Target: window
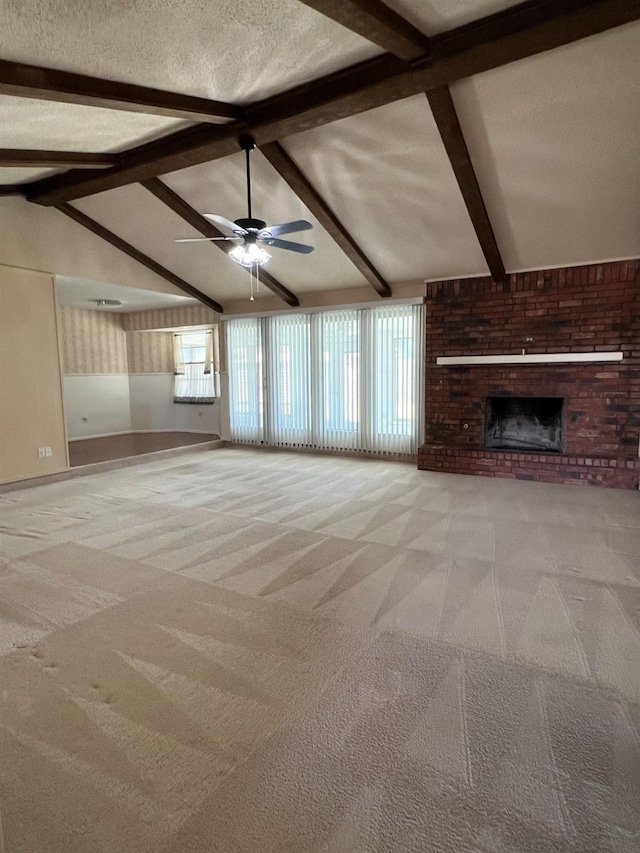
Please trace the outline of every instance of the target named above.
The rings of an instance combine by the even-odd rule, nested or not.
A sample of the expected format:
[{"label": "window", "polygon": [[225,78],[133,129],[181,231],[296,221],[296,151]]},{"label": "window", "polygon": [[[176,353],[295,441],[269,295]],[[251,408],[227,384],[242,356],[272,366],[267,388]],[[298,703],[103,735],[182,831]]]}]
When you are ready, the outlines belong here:
[{"label": "window", "polygon": [[397,454],[414,454],[418,445],[421,418],[420,389],[423,314],[421,305],[391,305],[381,307],[231,320],[227,322],[229,351],[230,415],[232,439],[239,442],[265,443],[278,446],[360,450]]},{"label": "window", "polygon": [[183,403],[212,404],[219,393],[219,377],[217,351],[218,347],[217,329],[203,331],[174,334],[174,371],[175,375],[174,402]]},{"label": "window", "polygon": [[261,331],[260,321],[254,318],[231,321],[226,328],[227,334],[228,369],[234,380],[229,387],[229,402],[235,440],[245,443],[260,443],[262,439],[263,411],[263,399]]}]

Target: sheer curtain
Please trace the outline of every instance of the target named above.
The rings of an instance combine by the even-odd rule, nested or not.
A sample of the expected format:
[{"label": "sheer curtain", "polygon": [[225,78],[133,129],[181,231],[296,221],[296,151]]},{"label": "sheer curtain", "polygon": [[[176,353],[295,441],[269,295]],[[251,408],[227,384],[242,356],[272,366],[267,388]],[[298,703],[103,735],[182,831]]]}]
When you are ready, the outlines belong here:
[{"label": "sheer curtain", "polygon": [[412,455],[416,452],[421,426],[421,382],[423,326],[423,306],[413,304],[232,320],[227,321],[232,439],[239,442],[262,442],[273,446],[365,451],[384,454]]},{"label": "sheer curtain", "polygon": [[175,334],[173,338],[174,360],[174,402],[205,404],[214,402],[214,397],[219,394],[218,383],[219,373],[214,361],[214,331],[208,331],[181,333]]}]

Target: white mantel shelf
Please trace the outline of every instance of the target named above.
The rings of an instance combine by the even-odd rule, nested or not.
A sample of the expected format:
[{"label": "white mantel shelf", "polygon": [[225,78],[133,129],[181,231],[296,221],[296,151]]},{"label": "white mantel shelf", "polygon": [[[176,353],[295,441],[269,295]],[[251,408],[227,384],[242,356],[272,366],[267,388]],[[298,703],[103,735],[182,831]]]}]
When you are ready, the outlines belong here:
[{"label": "white mantel shelf", "polygon": [[609,352],[554,353],[485,355],[465,356],[443,356],[437,357],[436,362],[438,366],[489,365],[504,364],[549,364],[553,363],[618,362],[623,361],[623,351]]}]

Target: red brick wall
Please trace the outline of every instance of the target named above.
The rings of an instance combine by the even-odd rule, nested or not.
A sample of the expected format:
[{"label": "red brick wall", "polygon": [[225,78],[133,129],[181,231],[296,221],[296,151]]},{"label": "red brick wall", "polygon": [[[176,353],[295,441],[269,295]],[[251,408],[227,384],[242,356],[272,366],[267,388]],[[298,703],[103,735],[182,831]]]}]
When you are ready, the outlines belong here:
[{"label": "red brick wall", "polygon": [[[564,452],[565,456],[637,461],[640,425],[640,260],[510,275],[504,284],[485,279],[456,280],[429,284],[426,302],[426,353],[425,380],[426,432],[422,457],[433,456],[433,445],[451,450],[476,450],[484,448],[485,397],[496,395],[564,397]],[[527,353],[613,351],[623,350],[623,362],[611,364],[501,365],[454,367],[437,367],[436,356],[521,353],[524,348]]]}]

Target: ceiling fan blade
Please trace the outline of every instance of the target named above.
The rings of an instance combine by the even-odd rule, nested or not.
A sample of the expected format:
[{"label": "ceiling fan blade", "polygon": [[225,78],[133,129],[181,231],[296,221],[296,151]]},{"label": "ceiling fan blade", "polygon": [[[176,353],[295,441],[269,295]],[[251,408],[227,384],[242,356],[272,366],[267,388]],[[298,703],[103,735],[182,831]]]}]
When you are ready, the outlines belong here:
[{"label": "ceiling fan blade", "polygon": [[269,245],[278,248],[287,250],[303,254],[308,254],[314,251],[314,247],[300,243],[276,239],[272,239],[265,241]]},{"label": "ceiling fan blade", "polygon": [[297,220],[289,222],[265,227],[260,233],[260,237],[266,232],[273,237],[276,237],[282,234],[292,233],[311,229],[313,228],[312,224],[305,220]]},{"label": "ceiling fan blade", "polygon": [[212,222],[219,224],[232,231],[244,234],[248,233],[246,230],[237,225],[237,224],[222,216],[214,214],[203,214],[206,219]]},{"label": "ceiling fan blade", "polygon": [[226,241],[241,242],[243,238],[239,237],[232,237],[229,236],[225,237],[212,237],[208,238],[204,237],[198,238],[180,238],[175,240],[174,242],[181,243],[197,242],[214,241]]}]

